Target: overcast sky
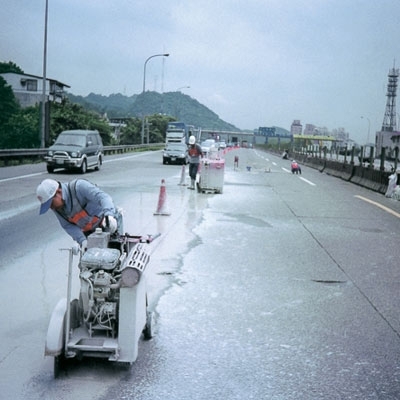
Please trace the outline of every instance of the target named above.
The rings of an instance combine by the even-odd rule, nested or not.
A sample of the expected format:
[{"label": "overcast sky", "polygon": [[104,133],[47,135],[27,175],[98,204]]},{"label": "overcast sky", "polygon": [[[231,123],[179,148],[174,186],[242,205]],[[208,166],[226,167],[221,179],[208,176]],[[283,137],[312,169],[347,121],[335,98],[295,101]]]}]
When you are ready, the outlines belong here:
[{"label": "overcast sky", "polygon": [[[371,135],[382,126],[386,103],[387,75],[394,63],[400,68],[400,0],[118,0],[48,0],[47,76],[71,86],[70,92],[77,95],[122,93],[128,96],[142,92],[145,59],[154,54],[170,53],[169,57],[155,57],[148,61],[146,71],[146,90],[165,92],[180,90],[216,112],[220,118],[242,129],[253,129],[262,126],[279,126],[289,130],[294,119],[333,130],[341,127],[350,133],[350,137],[362,143],[366,141],[369,118]],[[0,0],[0,61],[17,63],[27,74],[43,75],[45,0]]]}]

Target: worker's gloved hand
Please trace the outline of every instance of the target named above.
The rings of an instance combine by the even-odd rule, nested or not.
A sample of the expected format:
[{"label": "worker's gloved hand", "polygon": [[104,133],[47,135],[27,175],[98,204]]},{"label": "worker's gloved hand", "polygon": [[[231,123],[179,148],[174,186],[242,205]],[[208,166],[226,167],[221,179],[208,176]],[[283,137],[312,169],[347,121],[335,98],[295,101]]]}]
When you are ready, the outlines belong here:
[{"label": "worker's gloved hand", "polygon": [[86,252],[88,244],[87,240],[85,240],[81,243],[80,247],[81,251],[82,254]]},{"label": "worker's gloved hand", "polygon": [[[116,232],[117,228],[117,220],[112,216],[106,216],[103,221],[102,223],[102,227],[106,229],[105,230],[110,232],[112,234]],[[107,222],[108,219],[108,224]]]}]

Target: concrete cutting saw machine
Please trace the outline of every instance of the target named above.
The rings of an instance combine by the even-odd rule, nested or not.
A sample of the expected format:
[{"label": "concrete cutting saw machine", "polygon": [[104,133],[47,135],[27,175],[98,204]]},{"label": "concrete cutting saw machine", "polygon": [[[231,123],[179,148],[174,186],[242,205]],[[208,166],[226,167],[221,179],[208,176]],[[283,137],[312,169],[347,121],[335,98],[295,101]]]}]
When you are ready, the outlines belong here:
[{"label": "concrete cutting saw machine", "polygon": [[[146,339],[153,337],[153,314],[148,309],[146,286],[146,267],[149,262],[148,245],[159,235],[133,236],[127,234],[110,237],[110,233],[98,229],[88,237],[88,248],[83,254],[78,247],[67,249],[69,253],[68,282],[67,297],[60,300],[52,313],[46,338],[45,355],[54,357],[54,378],[58,377],[60,371],[66,367],[67,360],[72,358],[97,357],[131,365],[137,358],[139,341],[142,335]],[[80,291],[78,299],[71,299],[73,255],[80,255],[79,268]]]}]

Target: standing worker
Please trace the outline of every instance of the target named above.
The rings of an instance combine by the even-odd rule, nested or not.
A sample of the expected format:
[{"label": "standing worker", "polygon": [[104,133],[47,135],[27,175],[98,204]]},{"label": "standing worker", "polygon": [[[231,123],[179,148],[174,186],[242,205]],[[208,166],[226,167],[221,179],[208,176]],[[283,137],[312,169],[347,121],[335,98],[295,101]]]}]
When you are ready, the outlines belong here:
[{"label": "standing worker", "polygon": [[99,189],[95,184],[83,179],[75,179],[68,183],[61,183],[52,179],[46,179],[41,182],[37,188],[37,197],[41,204],[40,211],[40,215],[46,213],[49,208],[54,212],[63,229],[81,246],[82,250],[86,250],[87,244],[86,236],[94,232],[98,226],[112,234],[116,232],[122,233],[123,229],[122,222],[122,215],[115,207],[111,196]]},{"label": "standing worker", "polygon": [[191,185],[187,188],[194,190],[195,188],[194,184],[195,184],[196,177],[199,167],[200,162],[200,158],[203,157],[203,153],[200,145],[197,144],[195,136],[190,136],[189,141],[189,148],[188,152],[189,156],[189,175],[191,179]]}]

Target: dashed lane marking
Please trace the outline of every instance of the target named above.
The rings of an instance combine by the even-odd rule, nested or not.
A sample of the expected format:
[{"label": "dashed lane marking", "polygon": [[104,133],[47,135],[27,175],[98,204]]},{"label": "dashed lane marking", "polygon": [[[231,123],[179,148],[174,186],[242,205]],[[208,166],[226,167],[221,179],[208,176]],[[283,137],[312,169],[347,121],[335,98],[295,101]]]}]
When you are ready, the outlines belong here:
[{"label": "dashed lane marking", "polygon": [[300,179],[312,186],[316,186],[316,184],[302,177],[299,177],[299,179]]},{"label": "dashed lane marking", "polygon": [[[302,180],[306,183],[307,183],[312,186],[316,186],[316,184],[308,180],[307,179],[297,175],[298,178]],[[287,169],[283,167],[281,167],[282,169],[283,170],[288,173],[292,174],[291,170]]]}]

